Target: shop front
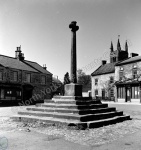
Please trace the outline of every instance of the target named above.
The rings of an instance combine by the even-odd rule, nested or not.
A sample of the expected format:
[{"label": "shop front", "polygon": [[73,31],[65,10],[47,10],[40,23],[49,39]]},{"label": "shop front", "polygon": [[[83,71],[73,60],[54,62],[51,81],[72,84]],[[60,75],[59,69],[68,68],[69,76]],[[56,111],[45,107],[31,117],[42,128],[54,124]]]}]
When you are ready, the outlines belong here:
[{"label": "shop front", "polygon": [[122,103],[123,102],[139,103],[141,103],[141,86],[140,82],[132,82],[130,83],[118,83],[116,84],[117,90],[117,101]]},{"label": "shop front", "polygon": [[32,97],[33,86],[28,84],[23,84],[25,85],[21,84],[5,83],[1,83],[0,86],[0,103],[8,104],[13,103],[20,102],[18,101],[26,100]]}]

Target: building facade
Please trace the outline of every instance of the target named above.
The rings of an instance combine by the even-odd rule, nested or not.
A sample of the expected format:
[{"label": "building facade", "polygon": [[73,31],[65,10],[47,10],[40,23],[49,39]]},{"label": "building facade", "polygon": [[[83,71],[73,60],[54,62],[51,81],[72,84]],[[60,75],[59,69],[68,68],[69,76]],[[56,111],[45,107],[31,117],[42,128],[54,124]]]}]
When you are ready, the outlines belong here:
[{"label": "building facade", "polygon": [[104,60],[102,60],[101,66],[97,69],[91,74],[92,82],[92,96],[93,98],[97,98],[97,97],[101,99],[115,100],[115,98],[116,88],[114,82],[115,84],[115,66],[117,63],[122,61],[128,59],[128,49],[127,40],[125,43],[125,50],[122,50],[121,48],[119,38],[117,44],[117,48],[118,49],[114,50],[113,44],[111,41],[110,54],[110,63],[108,63]]},{"label": "building facade", "polygon": [[[15,52],[15,57],[16,58],[2,55],[0,55],[0,102],[20,101],[24,101],[29,99],[34,96],[39,100],[46,98],[50,98],[51,94],[50,92],[47,92],[47,88],[48,90],[52,84],[52,73],[51,73],[48,71],[47,71],[45,66],[43,67],[38,64],[38,63],[30,61],[25,60],[24,57],[24,56],[21,50],[21,47],[17,47],[17,49]],[[38,99],[37,97],[38,94]]]},{"label": "building facade", "polygon": [[114,87],[113,87],[115,72],[114,74],[115,69],[114,66],[115,68],[114,64],[108,63],[110,64],[107,64],[101,65],[99,69],[92,74],[92,96],[93,98],[97,98],[97,97],[101,99],[114,99]]},{"label": "building facade", "polygon": [[119,102],[127,102],[140,103],[141,101],[141,56],[136,56],[132,55],[132,57],[128,59],[117,64],[116,63],[115,70],[115,77],[116,95],[116,101]]}]

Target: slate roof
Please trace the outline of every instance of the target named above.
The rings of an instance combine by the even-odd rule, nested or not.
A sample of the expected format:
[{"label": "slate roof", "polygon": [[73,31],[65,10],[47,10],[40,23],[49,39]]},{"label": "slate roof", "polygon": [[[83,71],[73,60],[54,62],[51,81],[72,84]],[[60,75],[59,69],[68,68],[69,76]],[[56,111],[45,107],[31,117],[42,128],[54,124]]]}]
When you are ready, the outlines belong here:
[{"label": "slate roof", "polygon": [[114,73],[115,71],[115,63],[108,63],[104,65],[102,65],[91,74],[91,76],[102,75],[103,74]]},{"label": "slate roof", "polygon": [[33,68],[39,71],[39,72],[47,74],[51,74],[52,75],[52,73],[51,73],[47,70],[45,70],[42,66],[41,67],[38,63],[26,60],[24,60],[24,62]]},{"label": "slate roof", "polygon": [[32,72],[38,72],[38,71],[28,65],[27,65],[21,61],[20,61],[17,59],[12,57],[1,55],[0,56],[0,64],[5,67],[13,68],[21,70],[31,71]]},{"label": "slate roof", "polygon": [[125,60],[116,64],[116,66],[118,66],[126,64],[135,62],[140,61],[141,61],[141,56],[134,56],[136,57],[132,57]]}]

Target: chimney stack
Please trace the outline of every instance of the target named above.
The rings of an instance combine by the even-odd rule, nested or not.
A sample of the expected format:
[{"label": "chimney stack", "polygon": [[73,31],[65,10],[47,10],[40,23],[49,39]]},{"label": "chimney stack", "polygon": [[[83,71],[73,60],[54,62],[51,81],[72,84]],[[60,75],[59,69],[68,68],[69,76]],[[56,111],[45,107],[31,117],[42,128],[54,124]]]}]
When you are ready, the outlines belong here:
[{"label": "chimney stack", "polygon": [[105,65],[106,64],[106,60],[102,60],[102,65]]},{"label": "chimney stack", "polygon": [[15,58],[19,59],[21,61],[25,60],[24,59],[24,55],[21,50],[21,44],[19,48],[18,46],[17,49],[15,52]]},{"label": "chimney stack", "polygon": [[43,69],[47,70],[46,64],[43,64]]}]

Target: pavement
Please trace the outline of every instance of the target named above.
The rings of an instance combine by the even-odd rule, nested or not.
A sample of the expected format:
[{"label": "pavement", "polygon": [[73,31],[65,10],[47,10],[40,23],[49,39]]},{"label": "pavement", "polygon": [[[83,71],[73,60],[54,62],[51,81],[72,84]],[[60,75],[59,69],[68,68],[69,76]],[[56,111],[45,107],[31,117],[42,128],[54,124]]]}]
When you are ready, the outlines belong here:
[{"label": "pavement", "polygon": [[[0,150],[51,150],[115,150],[113,149],[120,150],[141,150],[141,130],[138,130],[138,132],[132,133],[118,139],[112,142],[104,144],[90,146],[90,145],[87,146],[72,142],[68,141],[61,137],[49,137],[45,134],[39,133],[34,131],[26,132],[22,130],[15,130],[15,129],[11,127],[12,128],[0,128]],[[129,114],[133,119],[141,120],[141,104],[133,104],[127,103],[122,104],[120,103],[108,102],[109,107],[116,107],[117,110],[123,110],[125,114]],[[24,106],[20,107],[20,108],[16,106],[17,107],[0,107],[0,118],[9,117],[16,114],[18,109],[24,109]]]},{"label": "pavement", "polygon": [[[39,150],[87,150],[87,149],[89,150],[89,147],[80,145],[75,143],[73,143],[69,141],[67,141],[61,138],[52,140],[53,139],[49,140],[47,135],[38,133],[37,132],[33,132],[15,131],[17,132],[13,132],[11,133],[13,134],[9,134],[12,132],[5,132],[0,133],[1,137],[6,137],[8,140],[8,145],[7,149],[3,149],[6,150]],[[1,150],[1,147],[0,149]]]},{"label": "pavement", "polygon": [[124,114],[129,115],[130,115],[130,117],[134,119],[138,119],[141,120],[141,103],[125,103],[111,102],[104,102],[104,101],[101,103],[108,103],[108,106],[111,107],[116,107],[117,110],[120,110],[124,112]]}]

